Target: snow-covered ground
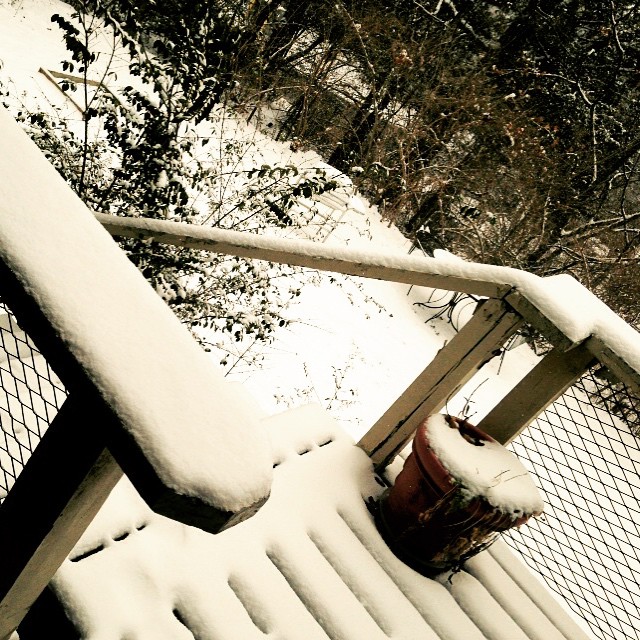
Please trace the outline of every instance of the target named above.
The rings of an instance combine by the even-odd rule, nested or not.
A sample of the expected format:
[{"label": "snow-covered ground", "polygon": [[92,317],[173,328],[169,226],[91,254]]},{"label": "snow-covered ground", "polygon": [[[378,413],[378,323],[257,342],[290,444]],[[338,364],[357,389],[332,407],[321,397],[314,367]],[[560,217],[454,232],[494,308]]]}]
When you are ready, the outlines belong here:
[{"label": "snow-covered ground", "polygon": [[[301,294],[287,311],[290,321],[268,344],[247,342],[226,344],[226,378],[242,382],[267,414],[310,402],[319,402],[354,438],[358,440],[415,378],[456,331],[445,317],[435,317],[448,294],[422,288],[328,274],[308,273]],[[0,0],[0,75],[5,87],[26,104],[55,107],[76,118],[78,111],[39,69],[60,69],[60,61],[67,57],[58,27],[49,21],[53,13],[70,14],[70,8],[57,0]],[[530,368],[538,359],[526,345],[519,345],[488,364],[447,406],[448,413],[463,414],[477,423]],[[394,228],[381,221],[375,210],[354,193],[346,211],[335,213],[335,224],[321,225],[316,239],[330,245],[381,249],[396,255],[406,255],[411,249],[410,243]],[[293,163],[306,166],[321,165],[321,160],[308,152],[295,152],[285,145],[278,145],[255,129],[236,123],[233,135],[245,135],[252,141],[254,156],[272,164]],[[456,323],[462,323],[473,309],[473,301],[466,299],[455,308]],[[222,352],[211,355],[218,363],[222,358]]]}]

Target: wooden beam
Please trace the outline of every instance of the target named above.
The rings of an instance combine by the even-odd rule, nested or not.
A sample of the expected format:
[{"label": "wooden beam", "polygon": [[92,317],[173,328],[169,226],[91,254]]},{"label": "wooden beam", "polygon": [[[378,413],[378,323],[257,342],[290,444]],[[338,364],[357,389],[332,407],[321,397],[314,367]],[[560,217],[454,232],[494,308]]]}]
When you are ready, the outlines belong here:
[{"label": "wooden beam", "polygon": [[443,274],[447,266],[432,259],[407,256],[392,256],[367,252],[355,252],[349,248],[333,247],[311,241],[276,238],[215,228],[143,218],[128,218],[102,214],[94,214],[98,220],[112,236],[133,238],[146,242],[155,242],[199,250],[238,256],[381,280],[462,292],[485,297],[495,298],[503,297],[511,288],[506,272],[504,281]]},{"label": "wooden beam", "polygon": [[496,355],[503,344],[523,323],[522,319],[500,300],[489,300],[480,306],[472,318],[449,343],[438,352],[434,359],[361,440],[358,444],[371,458],[378,470],[387,465],[404,446],[424,419],[442,408],[448,399],[458,391],[483,365]]},{"label": "wooden beam", "polygon": [[521,434],[542,411],[559,397],[597,361],[590,349],[587,341],[567,351],[558,346],[549,352],[507,395],[477,426],[486,433],[505,445]]},{"label": "wooden beam", "polygon": [[608,346],[599,337],[592,337],[588,343],[588,347],[595,357],[613,373],[618,379],[626,385],[634,392],[640,396],[640,372],[637,371],[626,362],[622,356],[621,356]]},{"label": "wooden beam", "polygon": [[45,69],[41,67],[39,71],[44,74],[48,74],[55,78],[69,81],[78,84],[85,84],[89,86],[98,87],[105,86],[102,82],[88,78],[54,70]]},{"label": "wooden beam", "polygon": [[[504,297],[505,302],[509,305],[530,325],[549,341],[552,345],[560,347],[568,350],[576,344],[570,339],[536,306],[522,293],[514,290]],[[557,304],[562,305],[563,301],[558,299]]]},{"label": "wooden beam", "polygon": [[123,473],[104,445],[103,435],[106,425],[115,419],[101,402],[92,402],[87,397],[70,396],[65,402],[0,507],[0,548],[2,552],[2,569],[0,573],[0,638],[6,638],[14,631],[31,606],[75,545]]}]

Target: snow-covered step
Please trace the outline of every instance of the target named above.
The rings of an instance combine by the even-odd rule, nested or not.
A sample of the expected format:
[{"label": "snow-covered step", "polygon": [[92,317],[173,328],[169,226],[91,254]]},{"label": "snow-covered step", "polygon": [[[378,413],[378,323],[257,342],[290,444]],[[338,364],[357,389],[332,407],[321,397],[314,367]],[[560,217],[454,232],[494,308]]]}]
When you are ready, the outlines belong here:
[{"label": "snow-covered step", "polygon": [[[388,638],[424,640],[583,640],[587,638],[535,582],[510,568],[519,561],[504,546],[476,557],[465,572],[433,581],[414,572],[393,555],[378,534],[364,500],[378,496],[382,488],[373,473],[369,459],[320,407],[311,404],[268,419],[264,423],[272,439],[275,470],[271,498],[255,517],[215,536],[153,514],[126,480],[122,481],[55,577],[52,588],[64,603],[80,637],[110,640],[132,637],[158,640],[204,638],[245,640],[269,637],[283,639],[382,640]],[[36,635],[23,634],[21,640],[29,640]]]}]

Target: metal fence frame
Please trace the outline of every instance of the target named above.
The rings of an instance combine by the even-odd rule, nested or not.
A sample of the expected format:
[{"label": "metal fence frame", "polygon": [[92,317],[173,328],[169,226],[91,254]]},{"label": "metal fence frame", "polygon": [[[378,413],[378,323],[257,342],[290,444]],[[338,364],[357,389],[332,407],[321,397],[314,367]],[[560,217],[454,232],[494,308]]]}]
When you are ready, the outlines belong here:
[{"label": "metal fence frame", "polygon": [[19,326],[11,311],[0,301],[0,503],[5,498],[67,396],[66,390],[33,343]]}]

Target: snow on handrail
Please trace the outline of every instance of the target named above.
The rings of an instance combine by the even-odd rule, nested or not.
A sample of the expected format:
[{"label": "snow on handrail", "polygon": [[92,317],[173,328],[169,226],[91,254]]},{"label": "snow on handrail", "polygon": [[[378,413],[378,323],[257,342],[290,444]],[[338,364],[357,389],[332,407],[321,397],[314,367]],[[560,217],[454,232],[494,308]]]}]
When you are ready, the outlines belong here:
[{"label": "snow on handrail", "polygon": [[640,386],[640,334],[570,275],[561,275],[543,278],[514,268],[473,263],[457,258],[432,258],[379,252],[320,244],[312,241],[286,239],[161,220],[118,217],[105,214],[95,214],[96,218],[112,235],[264,260],[376,279],[456,291],[492,298],[501,298],[553,343],[568,349],[588,339],[595,355],[616,370],[617,374],[636,387]]},{"label": "snow on handrail", "polygon": [[501,267],[492,267],[472,273],[468,267],[470,263],[459,261],[446,262],[439,260],[326,245],[308,240],[295,240],[147,218],[128,218],[96,213],[96,218],[113,235],[213,252],[240,256],[389,281],[461,291],[485,297],[501,297],[512,287],[511,280],[523,272]]}]

